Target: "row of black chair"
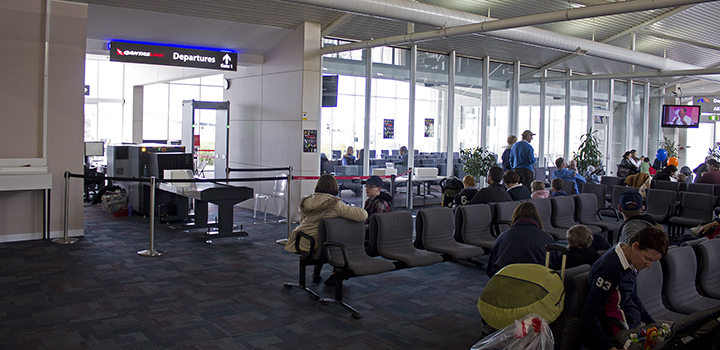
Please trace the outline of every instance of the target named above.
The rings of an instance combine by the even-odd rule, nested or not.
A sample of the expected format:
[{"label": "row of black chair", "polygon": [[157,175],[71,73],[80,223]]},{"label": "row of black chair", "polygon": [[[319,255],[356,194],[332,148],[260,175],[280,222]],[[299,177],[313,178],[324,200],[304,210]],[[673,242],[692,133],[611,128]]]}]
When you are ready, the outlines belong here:
[{"label": "row of black chair", "polygon": [[[371,219],[367,246],[365,239],[365,228],[363,222],[355,222],[342,218],[322,219],[316,239],[302,233],[298,235],[298,240],[307,239],[310,243],[312,253],[300,253],[300,264],[299,283],[285,283],[286,288],[298,287],[309,293],[311,299],[339,305],[350,311],[353,318],[361,318],[360,313],[342,300],[342,281],[348,278],[381,273],[397,269],[432,265],[447,260],[469,260],[479,264],[474,258],[485,254],[481,248],[456,242],[453,238],[452,224],[453,220],[452,211],[449,207],[418,210],[415,239],[413,240],[413,218],[409,212],[394,212],[374,214]],[[334,269],[335,277],[335,299],[324,298],[320,299],[318,294],[306,287],[306,266],[327,261]]]}]

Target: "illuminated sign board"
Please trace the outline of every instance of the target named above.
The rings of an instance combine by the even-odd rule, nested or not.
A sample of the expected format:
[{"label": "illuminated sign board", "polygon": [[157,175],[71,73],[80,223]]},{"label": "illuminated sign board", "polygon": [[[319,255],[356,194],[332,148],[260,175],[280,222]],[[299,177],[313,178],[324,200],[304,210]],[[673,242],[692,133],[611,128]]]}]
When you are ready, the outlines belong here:
[{"label": "illuminated sign board", "polygon": [[693,104],[696,105],[700,105],[702,113],[711,113],[715,114],[720,113],[720,98],[695,98]]},{"label": "illuminated sign board", "polygon": [[114,41],[110,43],[110,60],[112,61],[186,67],[213,69],[220,70],[233,71],[237,71],[237,53],[189,48],[174,47],[134,43],[118,42]]}]

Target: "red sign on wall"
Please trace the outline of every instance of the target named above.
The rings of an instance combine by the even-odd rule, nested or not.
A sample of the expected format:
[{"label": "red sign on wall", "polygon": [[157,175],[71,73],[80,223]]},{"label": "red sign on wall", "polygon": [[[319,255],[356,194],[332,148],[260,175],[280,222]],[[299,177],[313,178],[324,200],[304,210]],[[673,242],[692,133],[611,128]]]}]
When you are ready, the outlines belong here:
[{"label": "red sign on wall", "polygon": [[193,145],[197,147],[201,146],[200,145],[200,135],[193,135],[194,137]]}]

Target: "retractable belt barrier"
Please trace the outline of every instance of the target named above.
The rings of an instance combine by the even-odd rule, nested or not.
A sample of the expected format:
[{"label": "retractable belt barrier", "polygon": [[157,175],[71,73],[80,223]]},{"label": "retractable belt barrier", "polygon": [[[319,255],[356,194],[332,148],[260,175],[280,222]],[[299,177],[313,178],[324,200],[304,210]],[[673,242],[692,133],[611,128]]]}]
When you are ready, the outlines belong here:
[{"label": "retractable belt barrier", "polygon": [[[399,175],[375,175],[383,179],[390,179],[390,195],[392,199],[391,204],[391,209],[394,210],[395,184],[395,179],[398,177],[403,176],[411,172],[411,169]],[[369,178],[371,176],[333,176],[337,180],[364,180]],[[292,176],[292,180],[318,180],[321,176]]]},{"label": "retractable belt barrier", "polygon": [[[268,181],[284,180],[288,182],[287,188],[290,189],[290,182],[292,178],[292,167],[284,167],[280,168],[242,169],[236,169],[226,168],[227,179],[174,179],[170,180],[164,179],[159,180],[154,177],[146,178],[111,177],[89,176],[82,174],[73,174],[68,171],[64,173],[65,182],[64,221],[64,228],[63,237],[53,240],[54,243],[64,244],[68,244],[76,242],[77,238],[68,238],[69,178],[82,178],[86,180],[90,180],[103,181],[107,180],[114,181],[131,182],[150,183],[150,187],[153,189],[150,193],[150,249],[146,250],[138,251],[138,255],[151,257],[160,256],[167,252],[154,249],[154,219],[155,198],[156,182],[177,183],[201,183],[205,182],[218,183]],[[263,172],[266,171],[286,171],[288,176],[276,177],[229,178],[230,172]],[[291,221],[289,211],[291,200],[291,191],[287,190],[288,203],[287,236],[290,237],[291,227]]]}]

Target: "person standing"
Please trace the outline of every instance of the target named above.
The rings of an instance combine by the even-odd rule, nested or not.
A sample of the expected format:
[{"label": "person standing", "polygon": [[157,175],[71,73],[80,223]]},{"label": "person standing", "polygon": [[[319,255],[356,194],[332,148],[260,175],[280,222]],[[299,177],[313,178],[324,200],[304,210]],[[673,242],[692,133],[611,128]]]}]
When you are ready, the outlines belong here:
[{"label": "person standing", "polygon": [[534,180],[534,165],[536,161],[534,150],[530,143],[535,135],[531,130],[525,130],[522,134],[522,140],[517,142],[512,146],[509,159],[512,169],[517,172],[521,179],[521,183],[530,191],[531,182]]},{"label": "person standing", "polygon": [[510,135],[507,139],[507,144],[503,153],[501,157],[502,161],[502,167],[504,171],[512,170],[509,159],[511,150],[513,145],[517,142],[517,137],[514,135]]},{"label": "person standing", "polygon": [[408,150],[406,146],[401,146],[399,149],[399,153],[400,159],[398,163],[396,163],[402,165],[407,166],[408,164]]}]

